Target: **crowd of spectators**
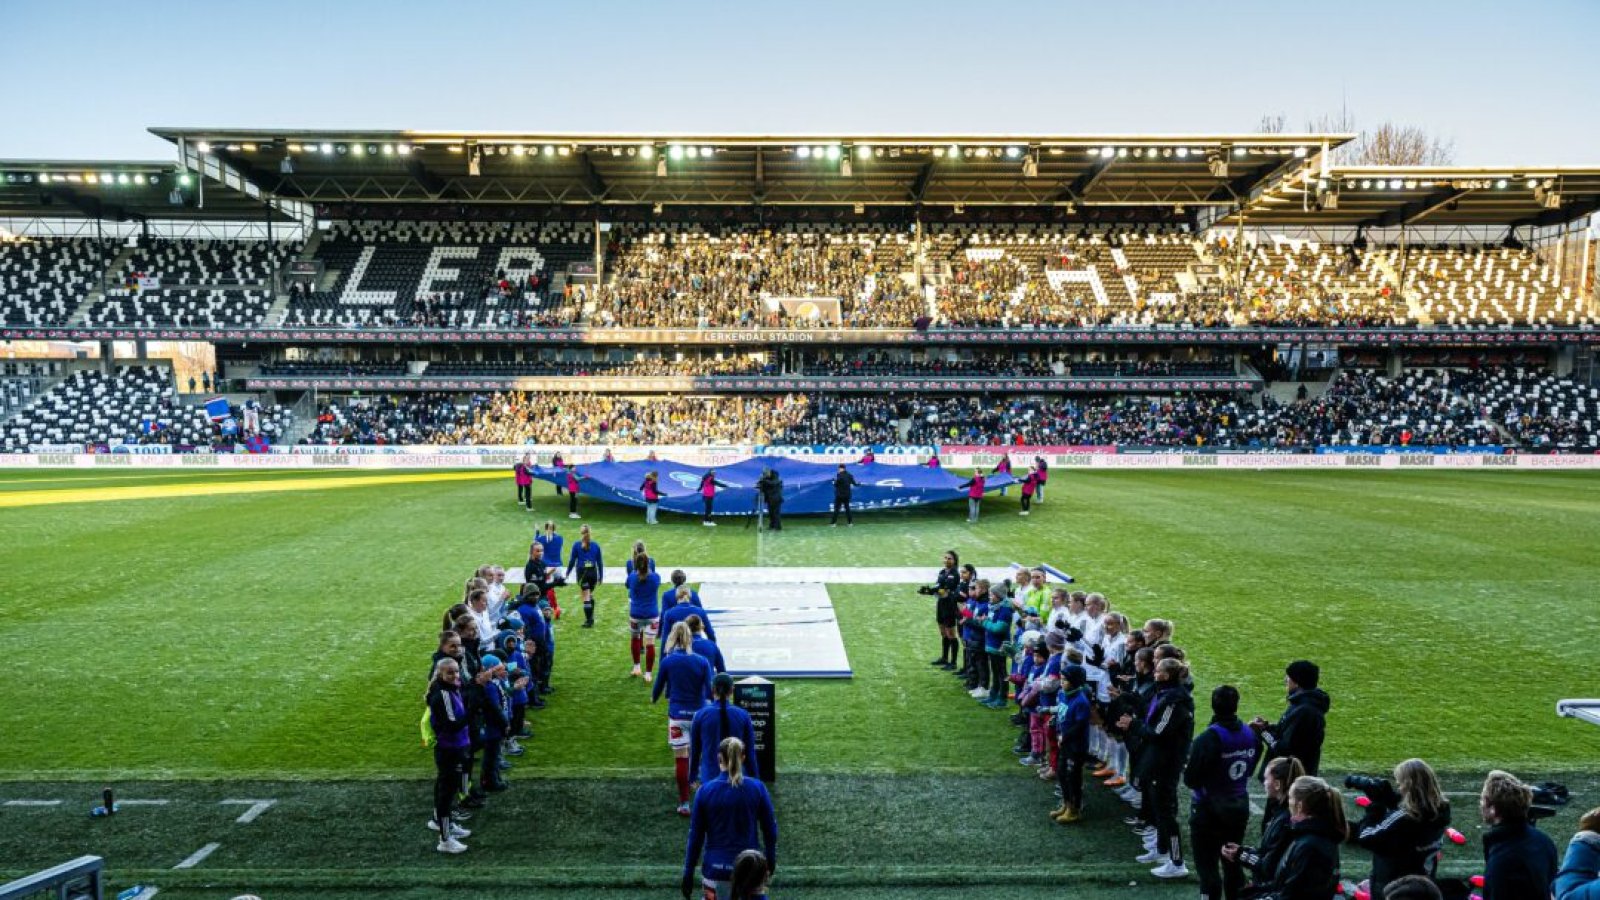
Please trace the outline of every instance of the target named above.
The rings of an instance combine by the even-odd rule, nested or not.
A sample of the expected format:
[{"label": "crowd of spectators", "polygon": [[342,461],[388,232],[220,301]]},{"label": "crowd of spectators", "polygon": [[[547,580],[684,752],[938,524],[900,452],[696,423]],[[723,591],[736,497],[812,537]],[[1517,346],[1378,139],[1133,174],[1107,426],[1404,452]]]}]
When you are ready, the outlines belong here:
[{"label": "crowd of spectators", "polygon": [[309,445],[461,443],[461,426],[467,418],[448,394],[425,393],[414,395],[383,396],[327,401],[319,407],[314,428],[300,443]]},{"label": "crowd of spectators", "polygon": [[509,392],[474,399],[469,420],[457,431],[436,433],[435,440],[442,443],[503,444],[621,444],[770,443],[807,418],[810,403],[805,396],[741,396],[630,398],[583,393],[549,393]]}]

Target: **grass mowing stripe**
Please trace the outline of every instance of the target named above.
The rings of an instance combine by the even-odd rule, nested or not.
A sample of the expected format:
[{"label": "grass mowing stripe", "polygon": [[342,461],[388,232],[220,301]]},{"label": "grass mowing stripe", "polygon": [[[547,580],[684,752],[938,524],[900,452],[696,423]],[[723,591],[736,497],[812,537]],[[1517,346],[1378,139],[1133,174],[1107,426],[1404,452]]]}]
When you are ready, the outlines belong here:
[{"label": "grass mowing stripe", "polygon": [[0,508],[70,503],[104,502],[272,492],[320,490],[449,481],[478,481],[504,478],[500,473],[467,471],[310,478],[279,479],[216,483],[208,482],[165,485],[128,486],[91,489],[73,488],[0,492]]}]

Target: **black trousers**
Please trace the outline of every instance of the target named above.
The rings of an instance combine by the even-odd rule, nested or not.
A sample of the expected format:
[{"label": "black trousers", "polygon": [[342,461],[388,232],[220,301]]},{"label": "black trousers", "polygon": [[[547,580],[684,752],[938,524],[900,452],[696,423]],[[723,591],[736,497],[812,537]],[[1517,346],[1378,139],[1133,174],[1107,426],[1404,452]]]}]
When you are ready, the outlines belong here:
[{"label": "black trousers", "polygon": [[1008,686],[1008,660],[1005,655],[997,653],[988,653],[989,685],[991,698],[1005,700]]},{"label": "black trousers", "polygon": [[846,517],[847,523],[853,524],[853,517],[849,499],[835,497],[832,504],[832,517],[831,524],[836,524],[838,520],[841,510]]},{"label": "black trousers", "polygon": [[484,789],[502,784],[504,780],[500,772],[499,765],[502,755],[503,739],[487,739],[483,742],[482,767],[479,778],[480,787]]},{"label": "black trousers", "polygon": [[[443,823],[450,817],[454,800],[457,794],[466,791],[468,779],[469,752],[468,748],[446,748],[435,744],[434,755],[436,767],[436,779],[434,787],[434,817],[436,822]],[[441,832],[441,838],[448,836]]]},{"label": "black trousers", "polygon": [[1178,814],[1178,781],[1181,776],[1180,771],[1153,771],[1147,775],[1141,810],[1146,820],[1157,828],[1157,851],[1169,855],[1174,865],[1183,865],[1183,859]]},{"label": "black trousers", "polygon": [[989,680],[989,668],[986,654],[984,650],[982,638],[966,641],[968,655],[969,679],[975,687],[987,688]]},{"label": "black trousers", "polygon": [[1020,498],[1021,511],[1026,511],[1030,510],[1032,499],[1032,495],[1027,493],[1023,493]]},{"label": "black trousers", "polygon": [[768,518],[769,530],[782,530],[781,511],[782,502],[774,504],[772,503],[767,504]]},{"label": "black trousers", "polygon": [[578,494],[575,492],[569,492],[569,513],[576,513],[578,510]]},{"label": "black trousers", "polygon": [[1073,808],[1081,810],[1083,798],[1083,779],[1085,756],[1077,753],[1068,753],[1063,750],[1058,753],[1056,769],[1057,780],[1062,792],[1063,803]]},{"label": "black trousers", "polygon": [[1242,867],[1236,862],[1229,862],[1221,856],[1221,847],[1228,843],[1243,843],[1250,817],[1248,797],[1201,801],[1192,807],[1190,819],[1190,835],[1194,860],[1202,896],[1208,900],[1239,900],[1245,879]]},{"label": "black trousers", "polygon": [[703,521],[711,521],[714,501],[714,497],[703,497]]},{"label": "black trousers", "polygon": [[525,505],[526,508],[531,509],[532,503],[532,484],[524,485],[520,483],[517,487],[517,501]]}]

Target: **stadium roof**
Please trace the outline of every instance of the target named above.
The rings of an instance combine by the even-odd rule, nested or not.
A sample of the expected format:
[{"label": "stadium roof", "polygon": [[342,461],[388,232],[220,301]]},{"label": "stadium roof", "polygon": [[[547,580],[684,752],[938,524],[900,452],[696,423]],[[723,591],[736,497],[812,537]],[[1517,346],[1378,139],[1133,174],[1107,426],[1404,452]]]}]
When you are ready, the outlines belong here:
[{"label": "stadium roof", "polygon": [[300,131],[209,128],[154,128],[151,132],[176,144],[192,168],[208,155],[240,173],[246,181],[280,197],[313,203],[628,204],[1031,206],[1206,207],[1248,201],[1253,192],[1354,138],[1338,134],[1264,135],[825,134],[821,135],[614,134],[380,131]]},{"label": "stadium roof", "polygon": [[163,219],[247,221],[261,221],[270,215],[281,222],[288,218],[279,210],[273,209],[260,190],[248,185],[195,177],[171,161],[84,161],[0,160],[0,218],[83,218],[125,221]]},{"label": "stadium roof", "polygon": [[[1432,167],[1332,166],[1326,173],[1300,172],[1276,183],[1242,211],[1246,224],[1389,228],[1445,225],[1522,226],[1550,226],[1572,221],[1600,210],[1600,167]],[[1237,222],[1237,215],[1230,215],[1225,221]]]}]

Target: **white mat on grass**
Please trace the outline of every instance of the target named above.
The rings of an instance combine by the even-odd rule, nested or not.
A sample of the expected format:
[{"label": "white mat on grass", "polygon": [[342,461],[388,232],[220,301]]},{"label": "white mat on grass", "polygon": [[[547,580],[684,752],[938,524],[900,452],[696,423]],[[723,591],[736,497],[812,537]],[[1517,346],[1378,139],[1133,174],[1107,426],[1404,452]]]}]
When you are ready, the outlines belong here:
[{"label": "white mat on grass", "polygon": [[710,614],[729,673],[736,676],[757,675],[770,678],[793,677],[852,677],[852,672],[831,600],[822,583],[737,584],[722,582],[703,582],[699,589],[703,605]]}]

